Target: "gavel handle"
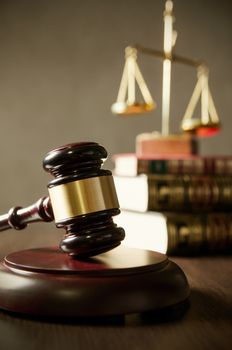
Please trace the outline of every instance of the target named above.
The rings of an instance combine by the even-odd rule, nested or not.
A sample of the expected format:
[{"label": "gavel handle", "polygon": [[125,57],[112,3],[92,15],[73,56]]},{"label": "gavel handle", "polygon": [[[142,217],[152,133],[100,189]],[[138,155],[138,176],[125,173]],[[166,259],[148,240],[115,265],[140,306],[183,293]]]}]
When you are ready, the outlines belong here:
[{"label": "gavel handle", "polygon": [[37,202],[30,206],[25,208],[19,207],[14,207],[10,209],[8,213],[0,216],[0,232],[8,229],[14,229],[19,230],[24,229],[27,225],[29,223],[42,221],[49,222],[54,220],[52,208],[49,197],[43,197],[37,201]]}]

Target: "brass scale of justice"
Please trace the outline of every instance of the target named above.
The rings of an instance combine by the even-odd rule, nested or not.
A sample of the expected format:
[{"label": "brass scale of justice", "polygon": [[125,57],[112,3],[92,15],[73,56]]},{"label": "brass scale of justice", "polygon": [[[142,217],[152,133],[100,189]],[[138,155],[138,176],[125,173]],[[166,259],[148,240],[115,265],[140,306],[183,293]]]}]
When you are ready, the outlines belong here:
[{"label": "brass scale of justice", "polygon": [[[58,247],[53,247],[30,249],[11,253],[0,262],[0,308],[5,311],[34,317],[50,318],[89,319],[128,314],[154,314],[163,310],[169,313],[173,310],[178,314],[182,313],[188,303],[190,291],[187,279],[183,271],[164,254],[146,250],[130,248],[121,245],[125,235],[123,228],[117,226],[113,220],[114,215],[121,215],[111,171],[100,168],[108,153],[103,146],[93,142],[83,142],[63,146],[49,152],[44,159],[43,168],[55,177],[48,185],[49,195],[40,199],[34,204],[26,208],[14,207],[6,214],[0,216],[0,231],[11,229],[23,230],[28,223],[54,221],[58,228],[64,228],[66,232]],[[126,62],[117,100],[111,109],[118,114],[127,115],[153,110],[155,105],[136,62],[138,50],[164,59],[163,110],[163,134],[168,134],[170,94],[171,62],[178,62],[197,67],[198,81],[182,122],[182,130],[199,135],[213,134],[221,128],[208,85],[208,69],[204,64],[172,54],[176,35],[173,29],[172,0],[165,3],[164,22],[164,52],[139,47],[126,49]],[[201,119],[192,119],[193,111],[201,94],[202,114]],[[135,99],[135,86],[136,80],[144,99],[144,103],[137,103]]]},{"label": "brass scale of justice", "polygon": [[[171,84],[171,67],[172,63],[179,63],[194,67],[197,71],[197,82],[183,117],[181,124],[181,128],[184,133],[189,133],[201,137],[213,136],[219,132],[221,127],[219,119],[210,90],[208,82],[209,78],[209,70],[206,64],[202,61],[193,60],[173,53],[173,49],[176,43],[177,33],[173,28],[174,17],[173,16],[173,1],[166,1],[164,15],[164,46],[163,51],[156,50],[137,45],[125,48],[125,64],[122,77],[116,102],[112,105],[111,109],[113,113],[122,116],[131,116],[153,111],[156,107],[156,105],[149,90],[137,63],[137,53],[147,54],[159,58],[163,60],[163,80],[162,103],[162,135],[166,137],[169,133],[170,106]],[[201,102],[201,116],[198,118],[193,116],[199,99]],[[136,101],[136,86],[138,87],[144,100],[143,102]]]}]

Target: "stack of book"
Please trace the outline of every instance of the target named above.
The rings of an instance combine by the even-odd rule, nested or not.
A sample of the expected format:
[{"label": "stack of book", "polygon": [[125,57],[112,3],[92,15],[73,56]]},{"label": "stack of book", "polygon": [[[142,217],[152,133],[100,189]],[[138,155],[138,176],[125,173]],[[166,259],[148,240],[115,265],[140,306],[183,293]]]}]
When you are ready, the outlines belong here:
[{"label": "stack of book", "polygon": [[116,218],[116,222],[125,228],[126,234],[125,244],[131,246],[154,250],[173,255],[187,255],[215,253],[226,253],[232,251],[232,156],[212,156],[188,155],[180,157],[173,155],[149,158],[141,157],[137,154],[118,154],[113,157],[115,166],[114,171],[114,179],[121,209],[121,214]]}]

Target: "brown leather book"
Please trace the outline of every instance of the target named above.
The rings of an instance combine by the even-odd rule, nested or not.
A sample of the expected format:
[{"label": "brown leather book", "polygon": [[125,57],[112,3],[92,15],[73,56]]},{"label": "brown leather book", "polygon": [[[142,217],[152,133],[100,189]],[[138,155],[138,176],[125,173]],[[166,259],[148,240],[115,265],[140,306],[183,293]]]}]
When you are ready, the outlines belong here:
[{"label": "brown leather book", "polygon": [[185,213],[155,212],[149,211],[144,213],[122,210],[121,214],[117,216],[114,220],[119,225],[124,227],[126,235],[122,244],[131,247],[152,250],[171,255],[195,255],[232,253],[232,218],[231,213],[218,213],[212,212],[205,214],[198,214],[200,215]]},{"label": "brown leather book", "polygon": [[225,211],[231,211],[232,205],[232,176],[208,175],[140,175],[135,177],[114,176],[114,180],[119,201],[120,207],[123,209],[144,212],[148,210],[161,211],[194,212]]}]

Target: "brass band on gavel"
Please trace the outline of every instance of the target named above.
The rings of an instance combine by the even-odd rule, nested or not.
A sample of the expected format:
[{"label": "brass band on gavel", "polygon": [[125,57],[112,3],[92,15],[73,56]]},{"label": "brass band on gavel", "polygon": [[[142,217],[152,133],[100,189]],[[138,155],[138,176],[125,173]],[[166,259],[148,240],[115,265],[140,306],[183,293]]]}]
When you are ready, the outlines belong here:
[{"label": "brass band on gavel", "polygon": [[83,179],[48,188],[56,223],[60,221],[78,216],[109,209],[115,208],[119,208],[119,205],[114,185],[112,176],[98,176],[100,177],[95,177]]}]

